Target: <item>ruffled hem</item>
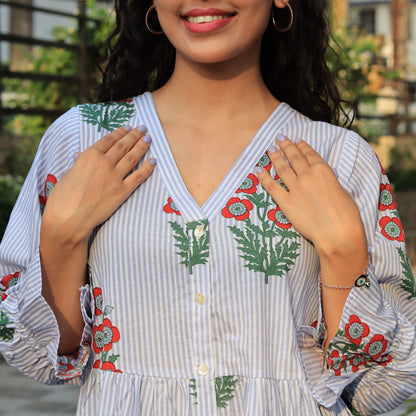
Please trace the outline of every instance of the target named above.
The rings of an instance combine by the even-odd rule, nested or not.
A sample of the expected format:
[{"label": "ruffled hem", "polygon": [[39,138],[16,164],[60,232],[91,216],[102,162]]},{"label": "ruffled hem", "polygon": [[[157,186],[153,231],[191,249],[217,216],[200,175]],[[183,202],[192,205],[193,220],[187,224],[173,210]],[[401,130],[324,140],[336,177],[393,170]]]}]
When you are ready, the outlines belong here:
[{"label": "ruffled hem", "polygon": [[[41,277],[39,256],[37,252],[29,269],[29,273],[23,274],[18,283],[7,290],[7,296],[0,305],[0,315],[1,323],[4,323],[4,331],[7,336],[0,339],[0,349],[6,361],[25,375],[46,384],[60,384],[80,376],[87,365],[91,350],[92,329],[91,325],[93,318],[91,311],[91,297],[89,286],[81,288],[81,302],[85,325],[80,347],[73,355],[60,357],[57,353],[60,335],[58,325],[54,313],[41,294]],[[74,384],[81,384],[80,380]]]},{"label": "ruffled hem", "polygon": [[213,380],[210,394],[213,400],[208,403],[202,403],[191,379],[178,379],[144,376],[124,372],[118,373],[94,369],[90,374],[86,383],[82,388],[78,405],[77,416],[91,416],[103,414],[110,414],[114,416],[130,415],[141,416],[169,416],[173,415],[196,416],[228,415],[251,416],[255,415],[292,416],[306,415],[311,416],[351,416],[350,412],[341,400],[331,408],[323,409],[313,398],[305,380],[276,380],[261,378],[233,377],[232,388],[219,391],[219,383]]}]

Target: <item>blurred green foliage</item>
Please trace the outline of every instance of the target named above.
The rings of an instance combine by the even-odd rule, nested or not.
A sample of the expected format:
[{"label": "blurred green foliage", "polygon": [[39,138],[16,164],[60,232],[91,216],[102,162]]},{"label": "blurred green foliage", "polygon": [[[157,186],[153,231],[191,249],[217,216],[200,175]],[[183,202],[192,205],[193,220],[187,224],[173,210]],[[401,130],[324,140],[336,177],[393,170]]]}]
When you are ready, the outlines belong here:
[{"label": "blurred green foliage", "polygon": [[0,176],[0,240],[6,228],[9,218],[10,213],[12,209],[20,191],[21,187],[23,183],[23,178],[19,176],[6,175],[4,176]]},{"label": "blurred green foliage", "polygon": [[[4,117],[2,129],[4,134],[11,138],[12,145],[6,158],[6,168],[10,175],[0,176],[0,238],[3,234],[10,214],[22,184],[32,162],[41,137],[54,119],[42,116],[17,115]],[[3,106],[12,107],[51,109],[65,111],[78,103],[78,83],[64,83],[3,78],[2,83]],[[91,85],[97,82],[100,77],[100,73],[97,63],[99,59],[100,49],[114,26],[114,16],[106,7],[97,4],[97,0],[87,0],[87,13],[90,18],[98,19],[101,23],[87,22],[88,69]],[[55,74],[71,76],[76,76],[78,69],[78,57],[75,51],[58,48],[38,47],[33,47],[30,52],[29,60],[31,65],[25,70],[43,74]],[[70,44],[78,43],[78,31],[72,27],[57,26],[52,29],[51,35],[53,39]]]},{"label": "blurred green foliage", "polygon": [[[78,93],[79,87],[76,82],[37,81],[14,79],[3,79],[3,95],[6,107],[39,108],[65,111],[78,103]],[[3,118],[3,132],[16,138],[15,143],[6,160],[7,171],[14,175],[25,176],[34,157],[40,139],[49,125],[54,121],[50,118],[41,116],[16,115]],[[87,25],[88,71],[91,85],[96,85],[100,76],[100,72],[97,64],[99,57],[99,51],[114,25],[114,19],[108,9],[97,4],[96,0],[87,0],[88,17],[100,20],[100,25],[89,21]],[[78,59],[77,52],[59,48],[33,47],[30,53],[30,64],[26,71],[43,74],[56,74],[76,77],[78,69]],[[78,31],[72,27],[57,26],[52,29],[52,39],[70,44],[78,43]],[[89,94],[93,96],[93,90]]]}]

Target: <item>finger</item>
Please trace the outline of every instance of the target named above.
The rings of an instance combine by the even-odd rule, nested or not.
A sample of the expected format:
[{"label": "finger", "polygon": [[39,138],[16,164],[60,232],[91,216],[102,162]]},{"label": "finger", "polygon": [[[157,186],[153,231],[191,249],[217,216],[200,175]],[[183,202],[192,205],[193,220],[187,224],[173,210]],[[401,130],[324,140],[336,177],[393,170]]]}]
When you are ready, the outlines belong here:
[{"label": "finger", "polygon": [[296,175],[292,168],[288,162],[284,157],[281,152],[277,150],[275,146],[271,145],[268,149],[268,154],[275,168],[278,175],[281,179],[290,189],[291,185],[296,179]]},{"label": "finger", "polygon": [[287,159],[292,168],[294,172],[298,175],[302,174],[310,166],[307,160],[303,154],[294,143],[281,134],[278,134],[276,137],[279,147],[282,151]]},{"label": "finger", "polygon": [[146,134],[136,143],[134,145],[119,161],[117,165],[117,169],[121,174],[124,177],[136,166],[139,161],[144,155],[148,149],[152,140],[150,136]]},{"label": "finger", "polygon": [[288,197],[287,192],[277,181],[275,181],[265,169],[256,165],[255,172],[260,182],[264,188],[272,197],[277,204],[284,200]]},{"label": "finger", "polygon": [[297,148],[302,154],[307,161],[309,165],[311,165],[315,163],[327,163],[320,155],[320,154],[313,149],[310,145],[303,140],[301,139],[295,139],[295,141],[294,142]]},{"label": "finger", "polygon": [[144,162],[143,165],[126,177],[124,181],[124,186],[126,191],[127,197],[150,176],[154,169],[157,163],[156,159],[152,158]]},{"label": "finger", "polygon": [[147,130],[145,126],[140,126],[134,129],[133,129],[113,144],[106,153],[106,156],[116,164],[124,157],[145,134]]},{"label": "finger", "polygon": [[93,145],[91,147],[96,149],[102,152],[102,153],[106,153],[114,144],[120,140],[131,131],[131,127],[129,126],[124,126],[115,130],[103,137],[99,140]]}]

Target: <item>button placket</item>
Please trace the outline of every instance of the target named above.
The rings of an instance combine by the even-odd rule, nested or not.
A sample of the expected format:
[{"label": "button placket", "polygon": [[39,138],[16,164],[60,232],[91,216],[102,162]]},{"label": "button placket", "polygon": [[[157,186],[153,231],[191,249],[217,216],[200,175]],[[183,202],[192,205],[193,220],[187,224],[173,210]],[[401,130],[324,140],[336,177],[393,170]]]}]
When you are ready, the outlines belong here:
[{"label": "button placket", "polygon": [[198,397],[198,408],[203,409],[212,408],[216,407],[215,384],[213,380],[214,374],[214,366],[212,346],[212,335],[210,305],[207,295],[211,292],[210,283],[210,256],[209,225],[207,220],[202,220],[192,222],[187,224],[187,236],[189,243],[189,264],[193,266],[190,272],[189,279],[191,290],[189,300],[192,304],[192,327],[194,350],[194,355],[193,359],[195,384]]}]

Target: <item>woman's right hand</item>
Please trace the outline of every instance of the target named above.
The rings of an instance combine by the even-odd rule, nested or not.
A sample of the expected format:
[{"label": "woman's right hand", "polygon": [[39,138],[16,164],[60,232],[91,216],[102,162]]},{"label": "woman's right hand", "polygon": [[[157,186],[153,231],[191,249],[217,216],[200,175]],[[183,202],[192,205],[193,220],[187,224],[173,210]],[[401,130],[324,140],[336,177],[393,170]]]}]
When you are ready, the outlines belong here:
[{"label": "woman's right hand", "polygon": [[80,303],[79,288],[87,282],[88,240],[93,229],[108,219],[153,171],[155,159],[146,160],[137,170],[132,171],[147,150],[151,141],[144,128],[129,130],[123,127],[118,129],[104,137],[79,155],[72,167],[62,177],[49,194],[41,224],[40,239],[40,253],[42,273],[42,295],[53,311],[59,327],[60,337],[58,355],[71,354],[79,347],[84,325]]},{"label": "woman's right hand", "polygon": [[48,198],[42,221],[51,225],[62,235],[76,243],[87,240],[94,228],[109,218],[147,177],[152,173],[155,163],[155,159],[148,160],[136,170],[131,172],[148,149],[151,139],[144,126],[133,129],[122,127],[103,137],[85,151],[79,154],[75,162],[69,171],[65,173],[52,190]]}]

